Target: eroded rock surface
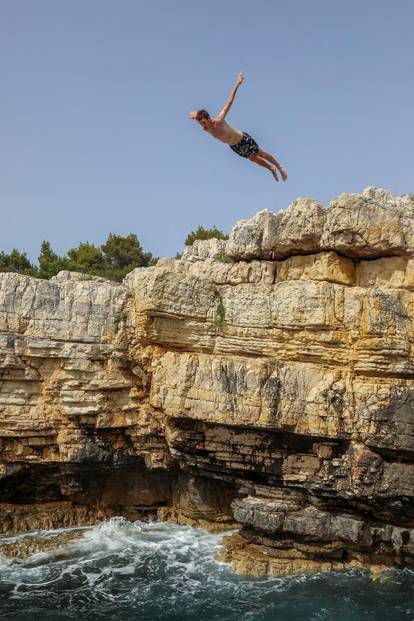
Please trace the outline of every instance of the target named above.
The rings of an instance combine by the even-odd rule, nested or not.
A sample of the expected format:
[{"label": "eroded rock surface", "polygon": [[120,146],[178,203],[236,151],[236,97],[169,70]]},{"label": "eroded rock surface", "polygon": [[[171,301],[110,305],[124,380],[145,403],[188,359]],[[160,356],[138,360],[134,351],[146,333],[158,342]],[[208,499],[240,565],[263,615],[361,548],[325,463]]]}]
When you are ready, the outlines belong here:
[{"label": "eroded rock surface", "polygon": [[49,282],[14,274],[0,274],[1,369],[0,420],[0,508],[3,533],[62,524],[85,524],[119,512],[131,518],[151,515],[217,530],[240,526],[240,532],[227,538],[223,556],[241,573],[279,573],[358,566],[379,570],[388,566],[414,566],[414,358],[413,353],[414,205],[408,197],[396,197],[384,190],[369,188],[361,194],[342,194],[325,208],[312,199],[298,199],[288,209],[274,214],[266,211],[235,225],[228,241],[208,240],[186,249],[181,260],[163,259],[155,267],[132,270],[121,285],[64,271]]}]

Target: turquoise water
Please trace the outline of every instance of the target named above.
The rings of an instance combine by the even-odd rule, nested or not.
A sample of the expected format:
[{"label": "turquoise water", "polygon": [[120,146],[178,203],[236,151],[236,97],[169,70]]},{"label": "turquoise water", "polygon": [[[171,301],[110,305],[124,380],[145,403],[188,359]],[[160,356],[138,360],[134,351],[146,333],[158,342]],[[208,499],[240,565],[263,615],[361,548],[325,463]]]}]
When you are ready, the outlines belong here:
[{"label": "turquoise water", "polygon": [[[121,518],[115,518],[100,525],[83,530],[84,537],[70,542],[56,550],[34,554],[25,560],[0,559],[0,620],[36,621],[41,619],[61,621],[107,620],[224,621],[368,621],[414,621],[414,571],[391,571],[380,580],[374,581],[363,571],[324,573],[307,576],[260,578],[248,578],[232,574],[228,565],[213,560],[223,535],[212,535],[198,529],[162,523],[129,522]],[[52,538],[65,530],[38,533]]]}]

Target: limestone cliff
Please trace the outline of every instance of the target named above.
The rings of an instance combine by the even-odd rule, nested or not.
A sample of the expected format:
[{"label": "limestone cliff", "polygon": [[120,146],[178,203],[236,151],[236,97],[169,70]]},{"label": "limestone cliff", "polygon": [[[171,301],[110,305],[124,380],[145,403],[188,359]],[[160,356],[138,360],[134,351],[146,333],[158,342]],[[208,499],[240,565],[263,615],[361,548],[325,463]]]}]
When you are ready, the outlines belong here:
[{"label": "limestone cliff", "polygon": [[187,247],[181,260],[161,259],[155,267],[133,270],[120,284],[63,271],[49,282],[14,274],[0,274],[1,367],[0,422],[0,532],[89,522],[120,512],[132,518],[152,515],[213,528],[240,527],[240,532],[228,538],[223,555],[237,570],[256,573],[281,572],[359,565],[373,567],[414,565],[414,358],[413,353],[414,205],[408,197],[396,197],[383,190],[369,188],[361,195],[344,193],[325,208],[312,199],[299,199],[278,214],[265,211],[235,225],[228,241],[210,240]]}]

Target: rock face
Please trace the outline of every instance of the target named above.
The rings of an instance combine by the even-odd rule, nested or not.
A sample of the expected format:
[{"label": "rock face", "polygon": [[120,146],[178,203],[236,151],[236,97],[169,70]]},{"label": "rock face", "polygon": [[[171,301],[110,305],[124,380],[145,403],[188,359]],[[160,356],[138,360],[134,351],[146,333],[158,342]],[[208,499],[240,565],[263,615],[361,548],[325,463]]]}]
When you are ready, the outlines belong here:
[{"label": "rock face", "polygon": [[374,568],[414,565],[414,361],[413,348],[414,258],[414,205],[408,197],[396,197],[383,190],[369,188],[361,195],[344,193],[325,208],[312,199],[299,199],[281,213],[259,212],[253,219],[236,223],[228,241],[208,240],[187,248],[181,260],[163,259],[155,267],[132,270],[120,284],[63,271],[48,282],[15,274],[1,274],[0,335],[2,380],[0,399],[0,532],[15,532],[39,527],[89,523],[107,515],[122,514],[132,518],[150,515],[215,529],[239,526],[240,532],[227,538],[222,555],[241,573],[278,573],[358,566]]},{"label": "rock face", "polygon": [[140,407],[143,397],[141,370],[135,368],[129,356],[124,327],[129,293],[125,287],[99,278],[90,278],[76,273],[60,272],[57,277],[47,281],[11,273],[0,274],[0,366],[1,372],[0,412],[0,533],[96,522],[97,517],[116,514],[122,506],[128,515],[135,516],[135,507],[163,503],[170,497],[168,473],[162,470],[147,470],[145,463],[164,463],[165,441],[158,434],[157,416],[150,418],[145,407]]}]

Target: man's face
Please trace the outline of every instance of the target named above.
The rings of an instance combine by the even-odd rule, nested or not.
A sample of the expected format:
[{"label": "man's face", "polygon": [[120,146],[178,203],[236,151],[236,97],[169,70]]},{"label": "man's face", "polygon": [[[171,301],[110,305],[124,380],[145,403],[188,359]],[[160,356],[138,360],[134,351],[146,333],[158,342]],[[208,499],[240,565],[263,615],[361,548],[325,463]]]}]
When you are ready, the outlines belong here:
[{"label": "man's face", "polygon": [[210,128],[211,124],[211,119],[210,119],[203,118],[199,120],[200,125],[206,130]]}]

